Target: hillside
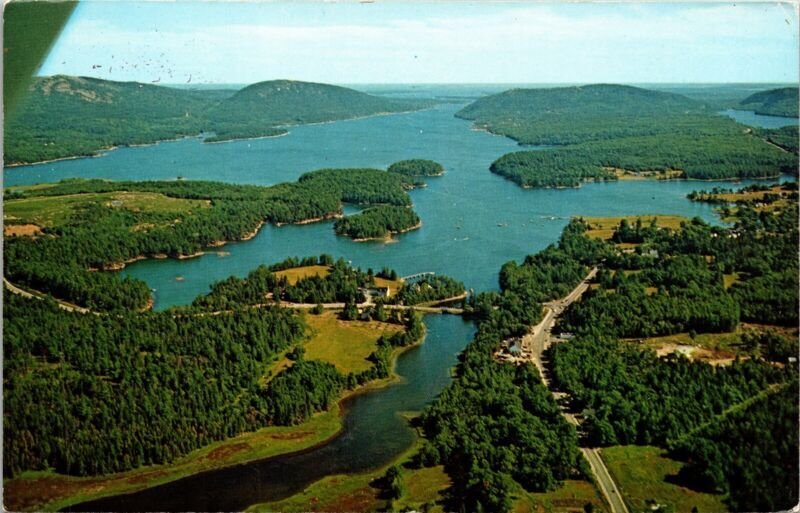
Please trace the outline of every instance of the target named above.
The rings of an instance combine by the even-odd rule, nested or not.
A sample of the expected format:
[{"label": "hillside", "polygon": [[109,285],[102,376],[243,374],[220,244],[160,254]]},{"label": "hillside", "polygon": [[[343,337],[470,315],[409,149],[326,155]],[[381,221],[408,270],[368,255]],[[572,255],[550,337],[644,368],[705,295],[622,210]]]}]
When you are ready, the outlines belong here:
[{"label": "hillside", "polygon": [[428,103],[385,99],[345,88],[320,84],[284,81],[263,82],[249,86],[233,94],[229,91],[180,89],[133,82],[116,82],[92,78],[59,76],[37,78],[13,119],[6,120],[4,164],[11,165],[78,156],[91,156],[103,149],[119,146],[153,143],[162,140],[211,132],[216,133],[207,142],[283,134],[286,130],[275,126],[338,120],[377,114],[418,109]]},{"label": "hillside", "polygon": [[545,118],[550,116],[598,114],[633,115],[652,113],[699,111],[705,110],[703,104],[678,94],[662,92],[624,85],[603,84],[593,85],[535,89],[514,89],[482,98],[467,106],[458,113],[459,117],[467,119],[483,119],[506,115],[532,115]]},{"label": "hillside", "polygon": [[256,83],[246,87],[214,107],[211,112],[212,128],[216,135],[215,141],[238,138],[277,135],[285,131],[279,126],[314,123],[413,110],[426,106],[428,102],[414,102],[388,99],[363,93],[347,88],[325,84],[284,80],[275,80]]},{"label": "hillside", "polygon": [[473,120],[478,127],[515,139],[520,143],[556,147],[504,155],[492,164],[491,171],[526,187],[575,187],[587,181],[642,177],[711,179],[772,177],[796,170],[798,158],[763,140],[770,134],[750,133],[731,119],[715,114],[714,109],[700,102],[678,94],[617,85],[592,85],[588,86],[545,89],[517,89],[480,99],[456,113],[458,117]]},{"label": "hillside", "polygon": [[[649,133],[655,134],[671,130],[667,125],[679,124],[686,130],[703,131],[702,118],[706,117],[708,109],[704,104],[677,94],[649,90],[630,86],[599,84],[586,86],[539,89],[515,89],[482,98],[469,105],[457,113],[457,117],[475,121],[476,125],[496,133],[508,136],[524,144],[572,144],[593,140],[607,139]],[[655,116],[670,123],[653,123]]]},{"label": "hillside", "polygon": [[209,106],[209,99],[201,93],[132,82],[114,82],[92,78],[63,76],[37,78],[13,119],[5,120],[5,164],[32,162],[75,156],[92,155],[101,149],[119,145],[152,143],[159,140],[198,134],[206,122],[204,115]]},{"label": "hillside", "polygon": [[798,87],[786,87],[759,92],[751,95],[740,102],[740,108],[752,110],[759,114],[788,117],[797,117],[800,112],[800,108],[798,102]]}]

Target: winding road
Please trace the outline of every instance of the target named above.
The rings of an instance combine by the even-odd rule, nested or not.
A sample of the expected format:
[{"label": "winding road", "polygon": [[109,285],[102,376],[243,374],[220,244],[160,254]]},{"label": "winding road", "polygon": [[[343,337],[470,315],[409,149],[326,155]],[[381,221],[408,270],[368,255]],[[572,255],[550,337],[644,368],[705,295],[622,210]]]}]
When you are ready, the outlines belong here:
[{"label": "winding road", "polygon": [[[534,363],[538,369],[543,382],[550,390],[556,400],[561,404],[564,394],[553,390],[543,362],[543,354],[552,343],[551,331],[557,319],[569,305],[580,298],[589,287],[590,282],[598,272],[598,268],[594,267],[580,283],[565,297],[544,304],[545,314],[541,322],[532,327],[529,333],[522,337],[521,345],[524,360]],[[608,503],[611,513],[630,513],[619,490],[603,460],[598,448],[581,447],[581,451],[588,462],[594,476],[595,482]],[[579,428],[580,422],[575,415],[562,409],[562,413],[568,422]]]}]

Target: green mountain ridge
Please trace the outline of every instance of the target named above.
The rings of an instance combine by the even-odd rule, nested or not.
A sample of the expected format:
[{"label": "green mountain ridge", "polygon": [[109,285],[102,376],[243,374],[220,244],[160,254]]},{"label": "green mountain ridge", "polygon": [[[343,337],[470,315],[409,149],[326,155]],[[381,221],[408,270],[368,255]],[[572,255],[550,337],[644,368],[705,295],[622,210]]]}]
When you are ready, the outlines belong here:
[{"label": "green mountain ridge", "polygon": [[670,113],[705,112],[705,104],[674,93],[657,91],[631,86],[611,84],[591,84],[593,85],[538,89],[514,89],[477,100],[457,113],[459,117],[466,119],[480,119],[487,116],[495,116],[501,113],[519,115],[551,116],[568,114],[605,113],[619,115],[639,115],[649,112]]},{"label": "green mountain ridge", "polygon": [[[724,179],[776,177],[783,173],[794,173],[797,167],[797,157],[768,143],[767,138],[785,139],[783,132],[752,130],[717,112],[714,106],[677,94],[621,85],[599,84],[589,86],[542,89],[516,89],[481,98],[458,112],[456,116],[474,121],[476,126],[513,139],[524,145],[549,146],[532,151],[519,151],[502,156],[491,165],[491,171],[526,187],[576,187],[586,181],[615,180],[621,172],[664,178]],[[791,145],[784,144],[780,146],[791,152]]]},{"label": "green mountain ridge", "polygon": [[800,105],[798,101],[798,96],[799,92],[798,87],[785,87],[758,92],[749,96],[740,102],[740,107],[754,110],[758,114],[797,118],[800,117]]},{"label": "green mountain ridge", "polygon": [[216,142],[236,139],[280,135],[287,131],[280,126],[330,121],[420,109],[432,103],[386,99],[338,86],[283,80],[259,82],[236,92],[215,89],[203,90],[182,89],[134,82],[114,82],[95,78],[58,75],[36,79],[14,117],[5,121],[5,144],[4,163],[8,165],[38,162],[55,159],[96,155],[98,151],[118,146],[154,143],[163,140],[214,133],[204,141]]}]

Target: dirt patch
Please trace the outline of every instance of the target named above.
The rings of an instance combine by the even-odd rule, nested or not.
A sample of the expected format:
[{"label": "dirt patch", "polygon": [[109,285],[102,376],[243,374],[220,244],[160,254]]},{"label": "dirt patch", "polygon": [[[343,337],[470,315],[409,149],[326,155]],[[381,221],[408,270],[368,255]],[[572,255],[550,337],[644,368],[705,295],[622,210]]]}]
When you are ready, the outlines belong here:
[{"label": "dirt patch", "polygon": [[697,347],[693,353],[693,359],[717,366],[731,365],[735,360],[735,354],[729,351],[717,350],[711,350]]},{"label": "dirt patch", "polygon": [[250,446],[246,443],[240,442],[241,443],[227,444],[214,449],[204,456],[205,459],[216,461],[223,460],[234,454],[245,450],[249,450]]},{"label": "dirt patch", "polygon": [[15,225],[4,225],[4,236],[33,236],[37,235],[41,233],[41,228],[34,224],[19,224]]},{"label": "dirt patch", "polygon": [[309,431],[297,431],[295,432],[279,433],[271,434],[269,438],[280,440],[295,440],[304,438],[314,434]]},{"label": "dirt patch", "polygon": [[375,507],[377,499],[377,490],[370,487],[366,487],[357,490],[351,493],[343,495],[325,505],[325,511],[336,511],[359,512],[373,511]]},{"label": "dirt patch", "polygon": [[28,480],[14,480],[4,483],[4,507],[9,511],[37,511],[46,503],[72,495],[77,491],[93,486],[99,486],[97,482],[75,481],[64,478],[41,478]]}]

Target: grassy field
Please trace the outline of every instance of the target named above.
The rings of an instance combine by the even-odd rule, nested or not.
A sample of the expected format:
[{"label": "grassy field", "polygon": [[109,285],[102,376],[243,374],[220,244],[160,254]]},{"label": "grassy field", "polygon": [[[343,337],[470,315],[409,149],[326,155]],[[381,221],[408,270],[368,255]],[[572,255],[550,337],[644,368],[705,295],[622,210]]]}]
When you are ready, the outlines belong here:
[{"label": "grassy field", "polygon": [[650,446],[615,446],[602,449],[602,456],[632,513],[637,512],[649,512],[655,504],[667,505],[676,513],[690,513],[695,506],[700,513],[717,513],[727,511],[720,495],[697,492],[666,481],[669,476],[677,475],[683,463],[667,458],[663,449]]},{"label": "grassy field", "polygon": [[[279,277],[287,277],[289,284],[293,285],[303,278],[316,275],[317,276],[324,277],[330,274],[330,267],[319,265],[312,265],[292,268],[275,272],[274,274]],[[402,285],[402,280],[391,280],[379,277],[375,277],[375,286],[389,289],[388,295],[391,296],[397,292]]]},{"label": "grassy field", "polygon": [[123,208],[135,211],[155,213],[187,213],[194,209],[207,207],[211,204],[205,200],[193,200],[168,197],[158,193],[140,192],[126,192],[66,195],[62,196],[22,198],[4,201],[4,220],[12,220],[16,223],[28,223],[40,226],[55,226],[65,223],[76,210],[84,206],[92,204],[101,204],[113,208]]},{"label": "grassy field", "polygon": [[622,220],[626,219],[631,225],[635,224],[637,219],[641,219],[643,226],[649,226],[650,222],[655,218],[657,227],[675,230],[679,229],[681,222],[687,222],[686,218],[681,216],[659,215],[643,215],[639,216],[607,217],[585,217],[584,219],[589,226],[587,233],[589,237],[606,240],[610,240],[614,232]]},{"label": "grassy field", "polygon": [[15,479],[4,482],[4,506],[12,510],[56,511],[69,505],[105,496],[134,491],[160,484],[203,471],[270,457],[311,447],[333,436],[341,428],[340,411],[337,403],[328,412],[317,414],[302,425],[287,427],[270,427],[212,444],[192,452],[170,464],[151,466],[130,471],[101,477],[78,478],[47,472],[29,472]]},{"label": "grassy field", "polygon": [[296,284],[299,280],[307,277],[316,275],[324,278],[326,276],[330,273],[330,266],[313,265],[287,269],[285,270],[275,272],[274,274],[279,277],[286,277],[290,285]]},{"label": "grassy field", "polygon": [[740,273],[733,273],[729,274],[723,274],[723,284],[726,289],[730,288],[734,284],[740,282]]},{"label": "grassy field", "polygon": [[341,373],[358,372],[368,369],[374,364],[366,359],[376,348],[376,341],[382,334],[391,334],[401,331],[402,327],[398,325],[373,321],[343,321],[338,319],[336,312],[326,311],[319,315],[307,314],[305,319],[312,331],[311,339],[304,344],[306,351],[306,358],[310,360],[315,359],[333,363]]},{"label": "grassy field", "polygon": [[592,483],[587,481],[567,480],[562,487],[550,492],[540,493],[521,492],[514,504],[512,509],[513,513],[564,513],[583,512],[585,504],[592,503],[594,512],[606,512],[607,508],[599,492]]},{"label": "grassy field", "polygon": [[390,297],[394,295],[403,285],[403,281],[399,279],[394,280],[384,279],[386,278],[375,277],[375,286],[382,288],[389,288],[388,296]]}]

